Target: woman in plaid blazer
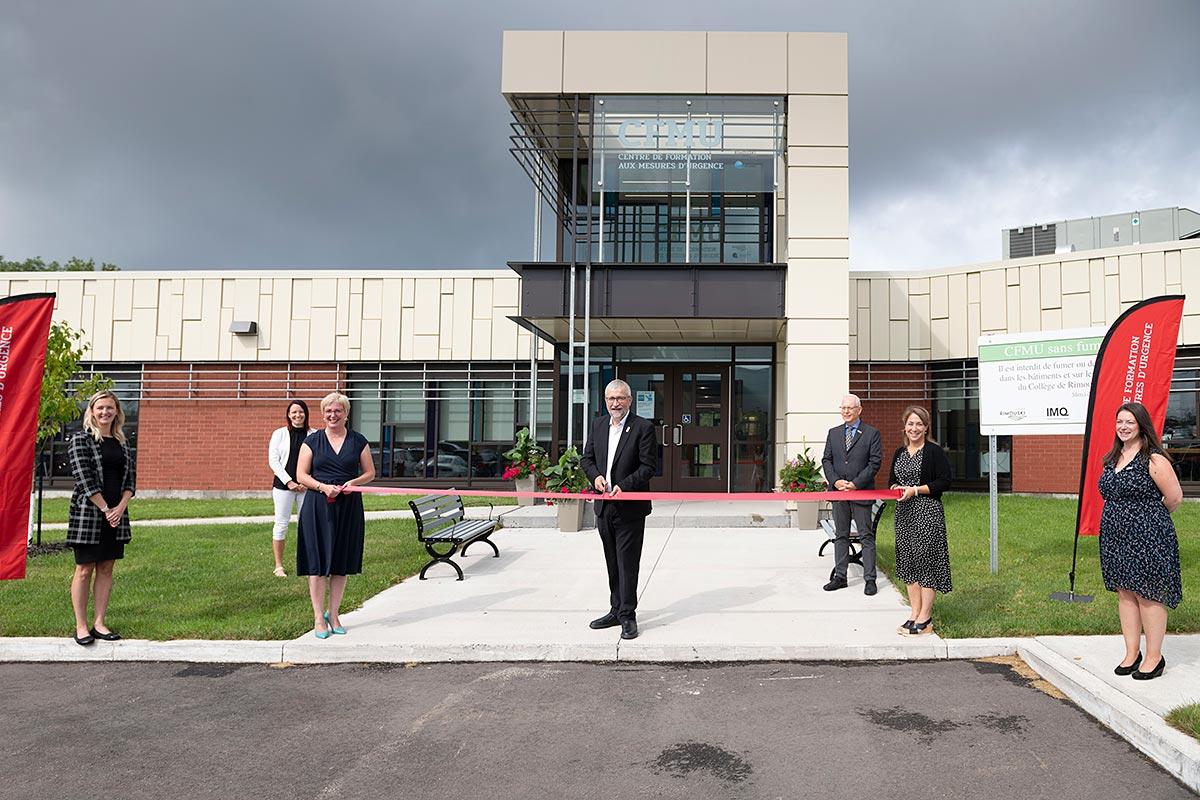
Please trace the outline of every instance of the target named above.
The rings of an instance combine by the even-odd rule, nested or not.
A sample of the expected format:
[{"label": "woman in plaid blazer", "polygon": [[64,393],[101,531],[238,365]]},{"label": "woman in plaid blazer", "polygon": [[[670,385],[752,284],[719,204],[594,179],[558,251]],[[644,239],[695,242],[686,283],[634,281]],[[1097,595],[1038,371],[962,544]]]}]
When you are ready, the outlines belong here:
[{"label": "woman in plaid blazer", "polygon": [[[71,595],[76,627],[74,639],[80,645],[92,645],[97,638],[112,641],[122,638],[106,626],[105,617],[112,586],[112,574],[115,560],[123,558],[124,546],[132,537],[126,506],[135,492],[135,466],[123,432],[124,414],[117,395],[104,389],[91,397],[83,414],[83,430],[72,438],[69,445],[69,459],[76,482],[70,504],[67,543],[74,548],[76,567],[71,587]],[[90,595],[94,604],[94,622],[89,626],[86,618]]]}]

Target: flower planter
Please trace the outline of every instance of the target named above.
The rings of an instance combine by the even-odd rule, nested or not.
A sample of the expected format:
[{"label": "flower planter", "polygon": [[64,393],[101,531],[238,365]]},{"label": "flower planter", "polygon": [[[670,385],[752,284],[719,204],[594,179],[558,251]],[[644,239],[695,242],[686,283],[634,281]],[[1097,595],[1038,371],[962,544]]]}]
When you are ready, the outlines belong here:
[{"label": "flower planter", "polygon": [[[532,474],[523,478],[519,478],[515,479],[515,487],[517,492],[532,492],[536,491],[536,478]],[[531,506],[536,504],[536,498],[520,497],[517,500],[517,506]]]},{"label": "flower planter", "polygon": [[818,526],[818,509],[820,504],[816,502],[789,501],[788,506],[794,505],[796,507],[788,511],[791,527],[801,530],[816,530]]},{"label": "flower planter", "polygon": [[584,501],[573,499],[556,500],[558,527],[561,532],[578,532],[582,526],[584,511]]}]

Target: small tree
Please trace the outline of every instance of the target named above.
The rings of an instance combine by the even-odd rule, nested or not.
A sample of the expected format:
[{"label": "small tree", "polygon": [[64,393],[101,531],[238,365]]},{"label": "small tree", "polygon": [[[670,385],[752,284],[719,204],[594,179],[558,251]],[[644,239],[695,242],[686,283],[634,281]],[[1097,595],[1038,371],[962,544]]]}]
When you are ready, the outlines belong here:
[{"label": "small tree", "polygon": [[79,417],[82,406],[93,393],[112,387],[112,381],[101,374],[95,374],[67,388],[89,346],[82,342],[83,330],[74,330],[68,322],[57,322],[50,326],[45,367],[41,391],[36,442],[40,448],[43,443],[57,434],[63,426]]}]

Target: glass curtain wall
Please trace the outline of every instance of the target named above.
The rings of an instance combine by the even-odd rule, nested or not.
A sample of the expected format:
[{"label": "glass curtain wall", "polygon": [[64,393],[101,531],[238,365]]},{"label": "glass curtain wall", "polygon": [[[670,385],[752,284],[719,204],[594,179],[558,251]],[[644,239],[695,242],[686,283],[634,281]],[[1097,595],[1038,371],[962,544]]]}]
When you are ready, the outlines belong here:
[{"label": "glass curtain wall", "polygon": [[[768,492],[774,484],[772,465],[772,406],[773,366],[768,363],[759,364],[739,363],[733,368],[733,417],[732,442],[734,459],[731,492]],[[738,348],[740,352],[750,348]]]},{"label": "glass curtain wall", "polygon": [[[938,362],[930,365],[929,374],[932,393],[933,436],[943,447],[951,464],[956,489],[988,489],[988,437],[980,434],[978,365],[976,359],[958,361]],[[1011,436],[997,436],[997,476],[999,491],[1009,491],[1011,487]]]},{"label": "glass curtain wall", "polygon": [[1185,492],[1189,495],[1200,494],[1200,430],[1198,420],[1200,416],[1200,349],[1182,348],[1177,351],[1174,373],[1162,437],[1165,450],[1174,462],[1174,466]]},{"label": "glass curtain wall", "polygon": [[[120,399],[125,416],[124,432],[136,463],[139,404],[142,392],[142,364],[116,364],[90,363],[81,365],[80,370],[68,384],[68,391],[97,374],[113,380],[112,389]],[[66,424],[59,434],[44,443],[38,455],[38,466],[46,477],[51,478],[55,487],[64,484],[68,486],[73,485],[74,480],[68,456],[68,440],[82,429],[82,406],[79,417]]]},{"label": "glass curtain wall", "polygon": [[587,171],[580,178],[591,183],[591,207],[599,210],[599,221],[592,229],[593,242],[582,241],[576,252],[582,262],[590,254],[596,263],[770,263],[774,261],[773,242],[774,201],[783,173],[785,109],[783,97],[674,96],[611,96],[595,96],[592,107],[592,149]]},{"label": "glass curtain wall", "polygon": [[[500,454],[512,446],[516,431],[528,425],[529,389],[528,364],[387,364],[362,366],[348,371],[348,396],[352,397],[351,425],[366,436],[374,452],[379,478],[396,480],[415,479],[457,481],[498,480],[503,471]],[[540,365],[536,438],[548,444],[553,413],[552,385],[548,365]]]},{"label": "glass curtain wall", "polygon": [[[733,457],[731,465],[731,492],[769,491],[773,485],[773,427],[774,345],[760,345],[633,345],[627,346],[593,345],[590,352],[591,372],[589,379],[590,407],[595,417],[606,413],[602,390],[623,366],[650,363],[690,363],[731,364],[732,371],[730,434]],[[558,453],[566,447],[566,420],[564,415],[558,419]],[[576,445],[581,448],[582,404],[575,404]],[[565,397],[567,390],[567,367],[564,361],[560,366],[560,394]]]}]

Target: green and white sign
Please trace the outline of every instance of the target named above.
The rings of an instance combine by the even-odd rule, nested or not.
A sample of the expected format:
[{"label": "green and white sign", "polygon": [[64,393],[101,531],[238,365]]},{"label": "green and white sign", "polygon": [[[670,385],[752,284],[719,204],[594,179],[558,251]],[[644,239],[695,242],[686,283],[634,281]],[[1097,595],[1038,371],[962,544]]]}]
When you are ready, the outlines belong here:
[{"label": "green and white sign", "polygon": [[1095,360],[1105,333],[1105,328],[1082,329],[982,336],[978,339],[978,359],[980,394],[980,431],[982,435],[1039,435],[1083,434],[1085,428],[1088,402]]}]

